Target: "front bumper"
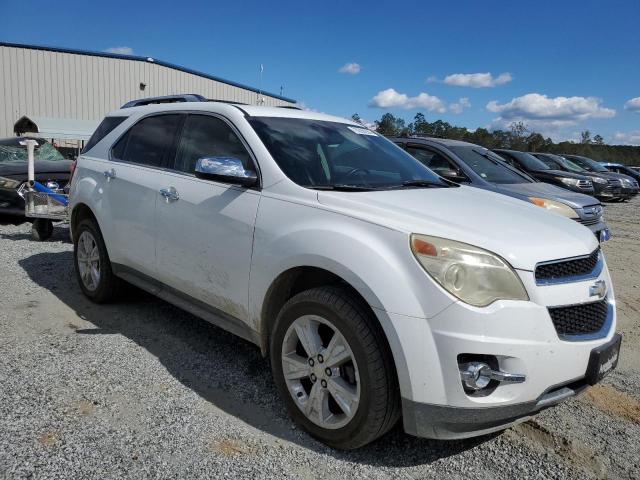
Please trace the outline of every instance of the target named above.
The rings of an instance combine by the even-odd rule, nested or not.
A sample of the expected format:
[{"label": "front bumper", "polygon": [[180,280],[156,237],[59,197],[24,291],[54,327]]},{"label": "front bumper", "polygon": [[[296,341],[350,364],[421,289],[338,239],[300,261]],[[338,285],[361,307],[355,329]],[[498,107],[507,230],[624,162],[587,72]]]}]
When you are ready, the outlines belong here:
[{"label": "front bumper", "polygon": [[[437,405],[423,404],[402,398],[404,430],[408,433],[416,436],[449,440],[465,438],[487,434],[504,429],[527,420],[544,409],[549,408],[581,393],[589,386],[596,383],[583,378],[576,381],[550,388],[534,401],[504,406],[476,408],[463,408]],[[620,342],[621,336],[617,333],[603,348]]]},{"label": "front bumper", "polygon": [[6,215],[18,217],[24,217],[25,213],[25,206],[24,201],[18,194],[18,190],[14,189],[0,188],[0,215]]},{"label": "front bumper", "polygon": [[628,199],[635,197],[640,191],[640,189],[633,187],[624,187],[623,185],[621,198]]},{"label": "front bumper", "polygon": [[594,186],[595,191],[594,194],[595,197],[601,200],[609,200],[623,197],[622,196],[622,188],[619,186],[605,185],[601,186],[600,184],[595,183]]},{"label": "front bumper", "polygon": [[[582,391],[587,386],[586,375],[592,350],[612,341],[615,335],[615,300],[607,270],[605,267],[596,278],[570,283],[545,286],[537,286],[532,272],[518,272],[530,296],[530,302],[500,301],[482,309],[456,302],[431,319],[422,319],[423,328],[417,329],[418,321],[396,318],[393,323],[401,321],[413,331],[401,332],[400,341],[407,349],[409,374],[411,386],[410,394],[403,390],[403,420],[405,430],[410,434],[433,438],[461,438],[474,436],[505,428]],[[588,293],[596,280],[603,280],[607,286],[607,299],[612,307],[606,325],[598,334],[587,339],[570,341],[559,337],[549,314],[548,307],[572,305],[593,302]],[[488,355],[496,358],[499,370],[526,375],[526,382],[517,384],[500,384],[483,395],[465,393],[460,377],[458,355],[471,355]]]}]

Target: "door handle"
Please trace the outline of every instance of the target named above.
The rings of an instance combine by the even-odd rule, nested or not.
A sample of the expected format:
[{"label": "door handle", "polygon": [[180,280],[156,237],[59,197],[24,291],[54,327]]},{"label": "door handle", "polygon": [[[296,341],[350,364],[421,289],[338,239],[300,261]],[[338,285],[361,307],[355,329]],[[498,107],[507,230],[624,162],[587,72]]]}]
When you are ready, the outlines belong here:
[{"label": "door handle", "polygon": [[162,196],[166,198],[167,202],[172,201],[176,201],[180,198],[178,193],[175,187],[171,186],[171,187],[160,189],[159,192]]},{"label": "door handle", "polygon": [[107,179],[107,181],[110,181],[111,179],[116,178],[116,173],[115,169],[111,168],[113,169],[106,171],[103,172],[104,175]]}]

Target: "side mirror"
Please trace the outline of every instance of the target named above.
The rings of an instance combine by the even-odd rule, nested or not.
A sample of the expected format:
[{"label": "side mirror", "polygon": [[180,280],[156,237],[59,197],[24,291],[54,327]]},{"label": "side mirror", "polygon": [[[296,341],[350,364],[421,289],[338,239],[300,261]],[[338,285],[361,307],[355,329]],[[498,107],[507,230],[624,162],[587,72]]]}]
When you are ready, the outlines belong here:
[{"label": "side mirror", "polygon": [[436,173],[447,180],[457,183],[463,182],[467,180],[466,176],[455,170],[451,169],[443,169],[436,171]]},{"label": "side mirror", "polygon": [[195,173],[196,178],[215,180],[227,183],[249,187],[256,185],[259,180],[255,171],[245,169],[241,160],[234,157],[204,157],[196,160]]}]

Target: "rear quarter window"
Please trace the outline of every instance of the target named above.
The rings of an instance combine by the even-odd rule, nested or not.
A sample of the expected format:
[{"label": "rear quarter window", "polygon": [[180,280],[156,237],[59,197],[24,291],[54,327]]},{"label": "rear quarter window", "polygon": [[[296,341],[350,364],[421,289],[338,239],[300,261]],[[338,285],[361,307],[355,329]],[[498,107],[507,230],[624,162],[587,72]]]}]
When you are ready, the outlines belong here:
[{"label": "rear quarter window", "polygon": [[99,125],[83,149],[81,153],[86,153],[101,140],[123,122],[127,117],[123,116],[115,116],[111,117],[105,117]]}]

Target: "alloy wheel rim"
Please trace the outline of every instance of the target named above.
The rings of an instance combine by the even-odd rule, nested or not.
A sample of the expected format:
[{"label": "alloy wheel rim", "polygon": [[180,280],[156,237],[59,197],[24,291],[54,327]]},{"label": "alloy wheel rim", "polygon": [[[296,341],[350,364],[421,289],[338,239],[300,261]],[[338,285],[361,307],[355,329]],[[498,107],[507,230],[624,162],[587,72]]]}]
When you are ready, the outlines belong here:
[{"label": "alloy wheel rim", "polygon": [[100,280],[100,259],[98,247],[96,240],[90,232],[84,230],[81,234],[78,240],[77,255],[78,266],[81,280],[83,284],[88,290],[92,291],[96,289]]},{"label": "alloy wheel rim", "polygon": [[360,380],[358,367],[353,353],[347,341],[337,328],[327,319],[314,315],[305,315],[295,320],[288,329],[283,340],[281,359],[284,378],[289,392],[297,406],[309,421],[325,429],[337,429],[343,427],[351,421],[357,412],[360,401]]}]

